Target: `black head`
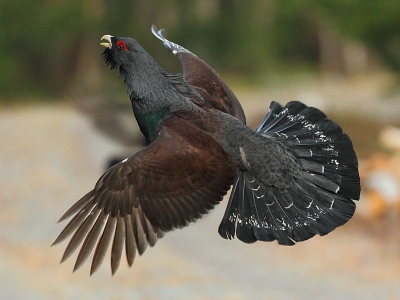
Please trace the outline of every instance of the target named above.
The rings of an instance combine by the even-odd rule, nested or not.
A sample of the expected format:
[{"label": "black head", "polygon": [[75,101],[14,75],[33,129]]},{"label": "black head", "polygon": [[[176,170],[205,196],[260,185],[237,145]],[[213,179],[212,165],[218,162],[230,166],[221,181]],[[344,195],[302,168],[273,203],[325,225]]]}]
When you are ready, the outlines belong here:
[{"label": "black head", "polygon": [[135,39],[128,37],[116,37],[109,35],[104,35],[101,39],[102,41],[106,41],[101,43],[102,46],[106,47],[106,49],[103,53],[103,57],[106,63],[111,66],[111,69],[122,68],[128,68],[136,62],[141,59],[147,60],[148,53],[139,45]]},{"label": "black head", "polygon": [[135,114],[143,133],[143,128],[148,125],[143,123],[151,121],[147,120],[143,121],[143,116],[151,115],[151,118],[156,118],[164,115],[153,115],[153,113],[162,113],[166,111],[176,111],[182,107],[191,105],[185,97],[175,88],[176,84],[166,75],[167,73],[161,69],[151,56],[132,38],[126,37],[117,37],[109,35],[103,36],[101,45],[106,47],[103,56],[106,63],[111,66],[111,69],[119,69],[121,77],[125,84],[126,88],[134,109]]}]

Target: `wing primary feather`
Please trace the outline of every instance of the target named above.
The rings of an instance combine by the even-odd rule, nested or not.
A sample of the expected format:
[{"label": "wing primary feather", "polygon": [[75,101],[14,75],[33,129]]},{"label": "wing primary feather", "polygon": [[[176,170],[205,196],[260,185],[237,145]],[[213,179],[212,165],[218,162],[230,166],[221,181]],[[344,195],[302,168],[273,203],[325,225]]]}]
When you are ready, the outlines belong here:
[{"label": "wing primary feather", "polygon": [[146,216],[144,216],[145,225],[147,229],[146,228],[147,238],[148,242],[151,247],[152,247],[156,244],[158,239],[157,234],[156,234],[152,225]]},{"label": "wing primary feather", "polygon": [[157,241],[157,239],[154,240],[155,237],[156,239],[156,235],[154,233],[153,228],[147,218],[143,211],[141,209],[141,213],[137,214],[139,215],[140,223],[141,225],[147,241],[150,246],[154,246]]},{"label": "wing primary feather", "polygon": [[57,244],[63,241],[64,240],[74,232],[83,222],[86,218],[91,212],[95,206],[95,204],[93,204],[89,203],[88,205],[77,214],[74,217],[67,225],[53,243],[52,246]]},{"label": "wing primary feather", "polygon": [[59,220],[58,222],[61,222],[70,217],[87,205],[93,198],[92,196],[93,192],[94,191],[91,191],[89,192],[79,200],[69,209],[64,214]]},{"label": "wing primary feather", "polygon": [[111,255],[111,263],[112,275],[114,275],[118,268],[119,267],[122,255],[124,243],[125,243],[125,219],[120,216],[117,217],[117,222],[115,232]]},{"label": "wing primary feather", "polygon": [[178,52],[185,52],[192,53],[186,49],[185,48],[166,39],[165,34],[165,30],[163,29],[158,30],[156,26],[153,24],[151,28],[152,33],[160,40],[163,42],[164,46],[174,54],[177,55]]},{"label": "wing primary feather", "polygon": [[166,232],[161,230],[162,229],[158,229],[157,231],[157,235],[158,239],[160,239],[165,236]]},{"label": "wing primary feather", "polygon": [[81,248],[79,253],[73,270],[74,272],[80,268],[85,262],[89,256],[93,249],[106,223],[108,216],[99,210],[101,212],[96,221],[96,222],[86,237],[86,238]]},{"label": "wing primary feather", "polygon": [[132,220],[133,216],[129,214],[125,216],[125,221],[126,231],[125,229],[126,235],[126,243],[125,247],[127,260],[129,266],[131,267],[133,264],[135,258],[136,252],[136,247],[137,249],[135,235],[133,228]]},{"label": "wing primary feather", "polygon": [[139,214],[143,212],[141,210],[139,207],[132,216],[132,224],[136,234],[135,236],[136,238],[136,242],[137,248],[139,255],[142,255],[145,251],[146,250],[148,245],[144,230],[142,224],[140,220]]},{"label": "wing primary feather", "polygon": [[105,255],[110,243],[113,236],[113,233],[115,229],[116,222],[116,218],[112,217],[109,217],[102,235],[97,245],[95,253],[93,259],[91,267],[90,274],[91,275],[96,271],[98,270],[104,259]]},{"label": "wing primary feather", "polygon": [[78,247],[81,243],[96,220],[98,216],[100,211],[96,210],[95,212],[92,211],[89,215],[84,221],[78,228],[67,246],[63,256],[61,262],[64,262]]}]

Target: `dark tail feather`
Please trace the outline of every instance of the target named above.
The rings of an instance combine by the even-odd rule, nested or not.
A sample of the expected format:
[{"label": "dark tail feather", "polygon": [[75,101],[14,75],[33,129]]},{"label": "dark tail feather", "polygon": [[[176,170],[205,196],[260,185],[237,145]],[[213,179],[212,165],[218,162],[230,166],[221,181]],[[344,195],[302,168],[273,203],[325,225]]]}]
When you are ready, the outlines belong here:
[{"label": "dark tail feather", "polygon": [[360,183],[357,158],[350,139],[337,124],[326,118],[325,114],[317,109],[308,107],[298,101],[293,101],[282,107],[275,102],[271,103],[270,110],[256,131],[261,135],[273,137],[281,146],[276,150],[288,152],[300,167],[300,171],[297,176],[293,176],[288,172],[284,172],[284,186],[279,187],[259,181],[259,176],[251,169],[238,175],[234,185],[226,212],[219,228],[219,232],[222,237],[231,239],[236,234],[239,239],[248,243],[258,240],[265,241],[277,240],[279,244],[292,245],[296,242],[307,240],[317,234],[324,235],[344,224],[353,216],[355,209],[355,204],[352,199],[359,200],[360,192]]},{"label": "dark tail feather", "polygon": [[304,109],[308,107],[300,102],[294,101],[288,103],[284,108],[278,103],[273,101],[270,106],[270,108],[267,114],[264,118],[260,125],[256,130],[256,132],[263,132],[280,130],[281,125],[284,124],[289,127],[291,122],[295,122],[297,121],[295,117],[296,114],[300,113]]},{"label": "dark tail feather", "polygon": [[239,187],[238,188],[239,179],[243,183],[241,179],[242,173],[236,177],[234,182],[233,187],[229,201],[223,218],[218,230],[221,236],[226,239],[233,239],[235,235],[237,218],[239,210],[240,192],[236,191]]}]

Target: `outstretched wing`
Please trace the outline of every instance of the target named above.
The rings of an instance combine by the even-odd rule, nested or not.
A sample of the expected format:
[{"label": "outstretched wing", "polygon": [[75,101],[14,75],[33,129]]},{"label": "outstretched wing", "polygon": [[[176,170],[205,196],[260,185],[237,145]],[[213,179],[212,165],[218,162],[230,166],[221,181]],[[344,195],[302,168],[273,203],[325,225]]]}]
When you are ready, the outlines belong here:
[{"label": "outstretched wing", "polygon": [[100,267],[110,243],[112,243],[111,265],[113,274],[118,269],[124,246],[128,263],[131,267],[137,251],[141,256],[148,245],[154,246],[159,238],[169,231],[186,226],[199,218],[220,202],[232,184],[237,169],[230,157],[210,135],[192,126],[182,119],[163,126],[159,136],[152,144],[111,168],[100,178],[94,188],[67,211],[60,221],[75,215],[53,244],[59,243],[74,233],[65,251],[62,261],[66,260],[82,243],[74,269],[78,269],[86,260],[96,245],[91,268],[91,274]]},{"label": "outstretched wing", "polygon": [[249,162],[249,170],[241,173],[236,179],[226,212],[219,228],[219,232],[222,237],[230,239],[236,234],[240,240],[249,243],[259,240],[266,241],[276,240],[282,245],[292,245],[296,242],[307,240],[317,234],[324,235],[347,222],[354,214],[355,204],[351,199],[358,200],[360,195],[360,183],[357,158],[351,141],[338,125],[330,120],[320,111],[293,100],[284,107],[272,102],[268,113],[256,131],[262,140],[266,136],[264,153],[256,153],[252,156],[256,161]]},{"label": "outstretched wing", "polygon": [[222,79],[215,70],[194,54],[188,50],[181,46],[166,39],[164,29],[158,30],[154,24],[152,27],[152,32],[156,37],[162,41],[165,47],[178,57],[183,67],[183,77],[193,89],[197,92],[213,107],[221,111],[229,114],[246,123],[245,115],[240,103],[232,91]]}]

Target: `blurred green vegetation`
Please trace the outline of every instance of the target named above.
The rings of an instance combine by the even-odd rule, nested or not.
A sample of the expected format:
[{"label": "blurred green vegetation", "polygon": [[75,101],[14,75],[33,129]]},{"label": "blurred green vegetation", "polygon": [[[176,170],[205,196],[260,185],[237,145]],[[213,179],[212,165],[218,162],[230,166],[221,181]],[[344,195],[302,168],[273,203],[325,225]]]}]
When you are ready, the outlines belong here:
[{"label": "blurred green vegetation", "polygon": [[261,75],[288,70],[305,69],[321,72],[337,72],[345,75],[369,70],[371,64],[379,64],[396,72],[400,71],[400,6],[397,0],[376,1],[366,0],[302,0],[270,1],[216,0],[153,0],[145,1],[121,0],[55,1],[1,0],[0,5],[0,81],[1,101],[10,101],[38,97],[48,98],[66,95],[78,87],[94,93],[100,87],[113,85],[111,77],[104,75],[99,40],[102,35],[131,36],[137,39],[164,68],[170,71],[180,71],[179,66],[175,60],[165,59],[170,55],[150,33],[151,24],[155,23],[160,28],[166,28],[169,38],[196,53],[221,73],[239,77],[252,82]]}]

